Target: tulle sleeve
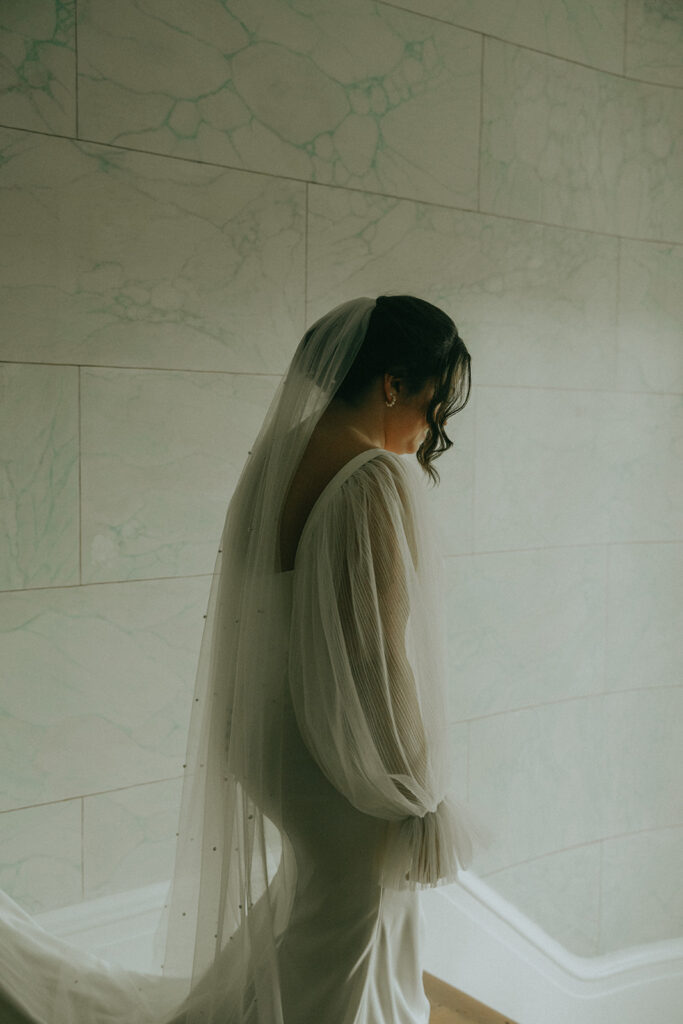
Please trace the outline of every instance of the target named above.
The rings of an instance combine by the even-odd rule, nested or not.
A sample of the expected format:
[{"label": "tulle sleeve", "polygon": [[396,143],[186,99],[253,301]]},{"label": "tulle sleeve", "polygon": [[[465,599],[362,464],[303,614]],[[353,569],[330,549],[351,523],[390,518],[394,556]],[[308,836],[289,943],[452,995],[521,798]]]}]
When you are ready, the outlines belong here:
[{"label": "tulle sleeve", "polygon": [[295,565],[289,660],[290,691],[299,727],[308,749],[328,779],[358,810],[387,820],[387,838],[381,865],[381,883],[394,888],[414,888],[452,881],[471,858],[470,833],[465,823],[468,811],[448,794],[449,779],[442,638],[438,631],[439,601],[438,561],[430,551],[416,492],[417,483],[400,457],[382,450],[357,468],[314,507],[301,537]]}]

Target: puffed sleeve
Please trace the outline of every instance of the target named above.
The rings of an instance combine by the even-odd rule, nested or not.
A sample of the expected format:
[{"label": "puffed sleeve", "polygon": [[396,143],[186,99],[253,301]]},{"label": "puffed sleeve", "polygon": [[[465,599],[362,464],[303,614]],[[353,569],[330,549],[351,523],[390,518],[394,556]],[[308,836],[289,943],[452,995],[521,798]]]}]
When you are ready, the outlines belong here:
[{"label": "puffed sleeve", "polygon": [[296,556],[289,655],[290,691],[299,729],[311,754],[330,782],[360,811],[390,821],[381,869],[381,883],[394,888],[416,888],[452,881],[472,857],[467,809],[446,792],[449,786],[442,639],[436,629],[439,611],[437,561],[430,554],[416,491],[416,482],[399,456],[380,450],[317,502],[304,529]]}]

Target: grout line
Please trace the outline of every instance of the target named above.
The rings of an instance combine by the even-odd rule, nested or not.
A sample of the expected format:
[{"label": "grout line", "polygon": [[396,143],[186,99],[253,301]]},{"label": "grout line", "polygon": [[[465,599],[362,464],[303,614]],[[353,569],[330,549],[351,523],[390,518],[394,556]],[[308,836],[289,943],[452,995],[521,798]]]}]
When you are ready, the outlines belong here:
[{"label": "grout line", "polygon": [[532,863],[558,854],[599,844],[601,848],[605,842],[610,840],[627,838],[633,836],[679,829],[683,828],[683,822],[670,825],[665,825],[612,834],[583,842],[574,843],[570,845],[536,855],[522,860],[509,863],[504,866],[485,873],[478,876],[483,880],[494,877],[510,868]]},{"label": "grout line", "polygon": [[215,375],[219,374],[237,376],[245,376],[272,377],[281,378],[284,372],[247,370],[232,370],[212,369],[208,370],[189,367],[175,367],[115,364],[76,364],[69,362],[48,362],[50,361],[0,359],[0,365],[7,364],[13,365],[40,366],[74,366],[82,369],[136,371],[198,374],[202,373]]},{"label": "grout line", "polygon": [[450,26],[464,32],[468,32],[474,34],[483,34],[481,29],[475,29],[469,26],[459,24],[446,18],[420,11],[417,11],[413,8],[394,2],[394,0],[375,0],[375,2],[382,6],[388,7],[408,13],[427,20]]},{"label": "grout line", "polygon": [[545,221],[453,204],[441,203],[408,195],[389,193],[345,185],[336,185],[262,170],[163,153],[157,151],[128,147],[124,145],[83,138],[75,139],[71,136],[0,124],[0,128],[72,142],[82,142],[89,145],[106,147],[124,153],[140,154],[165,160],[173,160],[230,171],[246,175],[257,175],[279,181],[288,181],[302,185],[309,184],[322,188],[391,200],[398,202],[408,202],[422,206],[480,216],[493,217],[503,220],[535,225],[557,230],[650,244],[672,246],[683,246],[683,240],[625,235],[596,229]]},{"label": "grout line", "polygon": [[445,559],[469,558],[501,554],[524,554],[532,552],[552,552],[564,550],[575,551],[583,549],[611,547],[615,548],[639,546],[645,547],[652,546],[681,545],[683,541],[676,539],[656,541],[640,541],[636,540],[618,541],[593,541],[571,544],[536,545],[527,547],[511,548],[486,549],[467,551],[444,555]]},{"label": "grout line", "polygon": [[65,584],[38,586],[34,587],[14,588],[6,590],[0,590],[0,595],[11,593],[24,593],[42,591],[76,589],[80,587],[105,586],[127,584],[135,584],[145,582],[159,582],[176,581],[203,578],[209,578],[216,574],[212,572],[198,573],[180,576],[172,576],[150,577],[97,581],[90,581],[79,584]]},{"label": "grout line", "polygon": [[615,362],[613,376],[614,381],[618,381],[618,377],[620,364],[620,355],[621,301],[621,295],[622,291],[621,287],[623,260],[623,252],[622,239],[618,238],[616,245],[616,289],[614,319],[614,335],[615,347],[614,354]]},{"label": "grout line", "polygon": [[83,585],[83,561],[82,557],[83,539],[83,513],[82,490],[82,414],[81,410],[82,380],[82,367],[78,366],[77,394],[77,428],[78,450],[77,454],[78,460],[78,502],[77,517],[78,539],[78,585]]},{"label": "grout line", "polygon": [[604,575],[603,592],[605,604],[604,609],[604,622],[601,643],[602,671],[602,690],[603,694],[609,694],[607,675],[608,653],[610,589],[610,583],[612,567],[611,548],[613,546],[608,544],[604,546]]},{"label": "grout line", "polygon": [[186,776],[182,775],[175,775],[127,785],[99,791],[94,791],[54,800],[47,800],[32,804],[6,808],[0,810],[0,815],[7,814],[17,811],[57,805],[63,803],[68,803],[77,800],[81,801],[82,807],[82,822],[84,818],[84,801],[93,797],[102,796],[108,796],[112,794],[161,783],[179,781]]},{"label": "grout line", "polygon": [[603,938],[603,889],[604,867],[604,839],[601,839],[599,845],[598,870],[597,918],[596,927],[596,953],[600,955]]},{"label": "grout line", "polygon": [[80,799],[81,811],[81,898],[85,900],[85,831],[84,798],[82,795]]},{"label": "grout line", "polygon": [[476,470],[477,462],[477,444],[479,433],[477,429],[479,414],[479,387],[475,385],[474,394],[472,428],[472,447],[471,451],[472,483],[470,490],[471,541],[472,548],[476,550],[477,544],[476,490],[477,476]]},{"label": "grout line", "polygon": [[80,130],[79,119],[79,89],[78,74],[79,62],[78,39],[78,0],[74,0],[74,102],[75,124],[75,138],[78,139]]},{"label": "grout line", "polygon": [[482,34],[481,49],[480,72],[480,89],[479,122],[478,157],[477,166],[477,212],[481,214],[481,172],[482,160],[483,138],[483,117],[484,95],[484,78],[485,46],[486,36]]},{"label": "grout line", "polygon": [[471,800],[471,766],[472,744],[472,730],[469,720],[466,724],[467,730],[466,737],[467,747],[466,770],[466,798],[469,803]]},{"label": "grout line", "polygon": [[[56,367],[69,366],[99,370],[108,370],[156,372],[197,374],[201,373],[218,375],[272,378],[282,378],[285,372],[238,370],[207,370],[184,367],[141,366],[117,364],[74,364],[69,362],[57,363],[38,360],[17,360],[0,358],[0,365],[35,366],[52,366]],[[525,391],[575,393],[582,394],[603,394],[611,396],[629,395],[647,397],[669,397],[679,399],[682,393],[676,391],[672,392],[649,390],[617,390],[608,388],[566,387],[548,385],[496,384],[472,384],[472,395],[478,390],[487,389]]]},{"label": "grout line", "polygon": [[[579,544],[560,544],[522,548],[510,548],[468,551],[444,556],[445,560],[495,555],[524,554],[532,552],[554,552],[564,550],[579,550],[584,548],[609,547],[659,547],[681,545],[681,541],[677,539],[670,540],[601,542],[603,541],[586,542]],[[0,589],[0,597],[4,594],[76,589],[80,587],[105,586],[116,586],[149,582],[160,582],[177,581],[212,577],[215,572],[185,574],[177,576],[141,577],[107,580],[96,580],[75,584],[49,584],[40,586]]]},{"label": "grout line", "polygon": [[604,698],[634,693],[643,694],[664,691],[675,691],[683,689],[683,684],[678,684],[665,684],[654,686],[641,686],[607,691],[600,690],[523,705],[501,709],[501,710],[459,719],[455,718],[450,719],[450,725],[470,724],[520,713],[559,706],[573,702],[600,699],[604,703]]},{"label": "grout line", "polygon": [[494,40],[513,47],[584,68],[600,73],[646,85],[659,86],[676,90],[683,90],[683,86],[632,77],[622,72],[614,71],[568,57],[549,51],[544,50],[478,29],[463,25],[432,15],[416,11],[412,9],[387,0],[375,0],[379,4],[401,10],[429,20],[448,25],[461,31],[485,35]]}]

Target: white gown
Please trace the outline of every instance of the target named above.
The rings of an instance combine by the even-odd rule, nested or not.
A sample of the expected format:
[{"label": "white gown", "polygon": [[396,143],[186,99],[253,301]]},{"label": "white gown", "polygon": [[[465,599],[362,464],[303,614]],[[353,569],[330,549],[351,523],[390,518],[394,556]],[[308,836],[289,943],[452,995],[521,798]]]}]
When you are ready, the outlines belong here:
[{"label": "white gown", "polygon": [[[258,774],[262,791],[272,777],[278,800],[264,790],[257,795],[264,813],[275,824],[295,861],[294,885],[281,896],[289,911],[277,951],[282,1020],[289,1024],[428,1024],[429,1004],[423,991],[420,940],[423,923],[417,889],[453,880],[472,855],[467,824],[476,831],[476,820],[443,793],[448,770],[439,679],[442,637],[432,628],[442,600],[424,531],[430,528],[419,508],[420,471],[383,449],[370,449],[350,460],[326,486],[310,513],[300,539],[294,570],[279,574],[278,597],[271,612],[270,642],[281,647],[282,697],[271,726],[279,732],[271,765]],[[4,893],[0,899],[0,1021],[4,1024],[159,1024],[182,1020],[174,978],[137,973],[85,953],[45,932]],[[226,1003],[224,1024],[266,1024],[257,1013],[237,1016]],[[51,996],[67,979],[70,994],[56,1013]],[[228,944],[214,967],[229,976],[231,948]]]}]

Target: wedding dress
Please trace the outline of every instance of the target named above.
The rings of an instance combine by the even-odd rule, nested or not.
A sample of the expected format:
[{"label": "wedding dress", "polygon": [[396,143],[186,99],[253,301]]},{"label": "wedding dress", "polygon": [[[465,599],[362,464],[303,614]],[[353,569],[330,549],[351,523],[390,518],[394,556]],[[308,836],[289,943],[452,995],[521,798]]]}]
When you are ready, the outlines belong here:
[{"label": "wedding dress", "polygon": [[160,974],[136,972],[81,951],[45,931],[4,893],[0,898],[0,1018],[2,1024],[374,1024],[427,1024],[430,1009],[422,988],[420,888],[453,881],[471,859],[471,838],[484,838],[471,811],[451,797],[446,725],[440,560],[434,525],[423,500],[423,473],[403,457],[375,447],[348,461],[320,493],[303,527],[292,571],[280,570],[277,526],[285,494],[315,425],[359,349],[375,300],[358,299],[338,307],[308,330],[273,401],[230,504],[213,575],[192,707],[174,872],[157,936]]}]

